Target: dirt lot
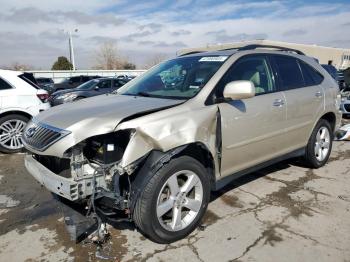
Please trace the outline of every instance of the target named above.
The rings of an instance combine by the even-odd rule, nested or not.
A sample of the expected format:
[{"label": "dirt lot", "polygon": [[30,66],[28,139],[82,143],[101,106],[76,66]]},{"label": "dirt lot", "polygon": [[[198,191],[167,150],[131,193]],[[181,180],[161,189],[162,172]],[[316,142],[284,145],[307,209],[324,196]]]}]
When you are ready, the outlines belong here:
[{"label": "dirt lot", "polygon": [[25,170],[23,163],[23,155],[0,155],[0,261],[186,261],[340,261],[350,261],[350,142],[335,142],[330,161],[325,167],[317,170],[310,170],[300,166],[294,161],[287,161],[244,177],[214,195],[202,226],[186,239],[170,245],[158,245],[146,239],[131,225],[125,224],[115,228],[111,228],[112,238],[102,249],[105,259],[97,259],[95,254],[96,248],[93,244],[76,244],[70,241],[60,213],[51,195],[35,181]]}]

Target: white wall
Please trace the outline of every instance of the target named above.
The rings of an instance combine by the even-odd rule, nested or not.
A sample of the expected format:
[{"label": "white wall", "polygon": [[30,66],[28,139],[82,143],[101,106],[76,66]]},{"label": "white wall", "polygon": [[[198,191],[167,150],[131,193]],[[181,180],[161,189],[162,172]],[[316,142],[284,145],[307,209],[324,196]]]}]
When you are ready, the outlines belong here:
[{"label": "white wall", "polygon": [[124,75],[124,74],[132,76],[136,76],[140,75],[146,71],[147,70],[77,70],[73,71],[65,70],[54,70],[56,71],[48,70],[34,70],[30,71],[26,71],[34,74],[34,77],[46,77],[51,78],[53,79],[55,83],[59,82],[65,78],[73,76],[86,75],[112,76]]}]

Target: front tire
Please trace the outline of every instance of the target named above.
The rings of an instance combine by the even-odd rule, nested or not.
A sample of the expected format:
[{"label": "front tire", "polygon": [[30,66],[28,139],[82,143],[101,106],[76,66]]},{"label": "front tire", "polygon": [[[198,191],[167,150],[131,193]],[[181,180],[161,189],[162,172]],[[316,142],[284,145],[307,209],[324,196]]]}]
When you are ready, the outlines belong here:
[{"label": "front tire", "polygon": [[23,146],[21,138],[25,127],[29,120],[30,119],[22,115],[15,114],[11,114],[0,118],[0,151],[4,153],[14,153],[22,151]]},{"label": "front tire", "polygon": [[193,231],[199,224],[207,208],[210,197],[210,181],[206,170],[202,164],[193,158],[187,156],[183,156],[172,160],[157,171],[144,188],[139,198],[136,203],[133,216],[136,225],[141,231],[145,235],[153,241],[159,243],[170,243],[176,241],[185,237]]},{"label": "front tire", "polygon": [[332,149],[333,136],[333,132],[331,126],[329,122],[321,118],[317,124],[314,129],[309,140],[308,144],[306,148],[306,152],[304,157],[306,165],[312,168],[318,168],[324,166],[328,160]]}]

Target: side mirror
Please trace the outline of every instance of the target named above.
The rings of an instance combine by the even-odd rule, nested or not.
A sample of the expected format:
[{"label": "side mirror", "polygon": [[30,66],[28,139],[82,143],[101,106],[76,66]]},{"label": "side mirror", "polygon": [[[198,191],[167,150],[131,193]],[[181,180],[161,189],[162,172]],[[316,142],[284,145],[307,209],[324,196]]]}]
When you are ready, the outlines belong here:
[{"label": "side mirror", "polygon": [[95,86],[94,88],[95,90],[99,90],[99,86]]},{"label": "side mirror", "polygon": [[243,80],[237,80],[239,81],[234,81],[227,84],[226,85],[223,92],[223,95],[225,99],[239,100],[254,97],[255,95],[255,87],[253,83],[254,82]]}]

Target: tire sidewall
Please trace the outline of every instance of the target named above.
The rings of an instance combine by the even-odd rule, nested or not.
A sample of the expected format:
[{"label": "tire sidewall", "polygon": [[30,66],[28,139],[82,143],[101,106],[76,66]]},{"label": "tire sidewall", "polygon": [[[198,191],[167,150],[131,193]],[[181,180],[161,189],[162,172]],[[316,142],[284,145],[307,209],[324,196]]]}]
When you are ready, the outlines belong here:
[{"label": "tire sidewall", "polygon": [[[328,160],[332,150],[334,135],[332,131],[332,129],[328,121],[321,119],[317,124],[314,129],[311,138],[310,137],[308,148],[307,148],[309,156],[309,160],[310,160],[313,166],[317,168],[322,166],[325,165]],[[314,150],[315,145],[316,141],[316,137],[318,132],[322,127],[324,127],[328,129],[330,136],[330,141],[329,150],[327,154],[327,155],[323,161],[319,161],[316,157]]]},{"label": "tire sidewall", "polygon": [[[207,208],[210,198],[210,184],[207,172],[205,168],[196,160],[189,157],[184,156],[176,159],[172,160],[166,165],[156,173],[159,174],[159,178],[153,192],[150,203],[148,203],[148,216],[151,218],[149,222],[152,230],[158,238],[160,238],[158,242],[173,242],[183,238],[189,234],[195,229],[202,218]],[[203,198],[201,208],[195,219],[185,228],[181,230],[177,231],[168,231],[161,225],[159,221],[156,213],[158,197],[161,190],[168,179],[172,175],[177,172],[183,170],[189,170],[195,173],[199,178],[202,184],[203,188]]]}]

